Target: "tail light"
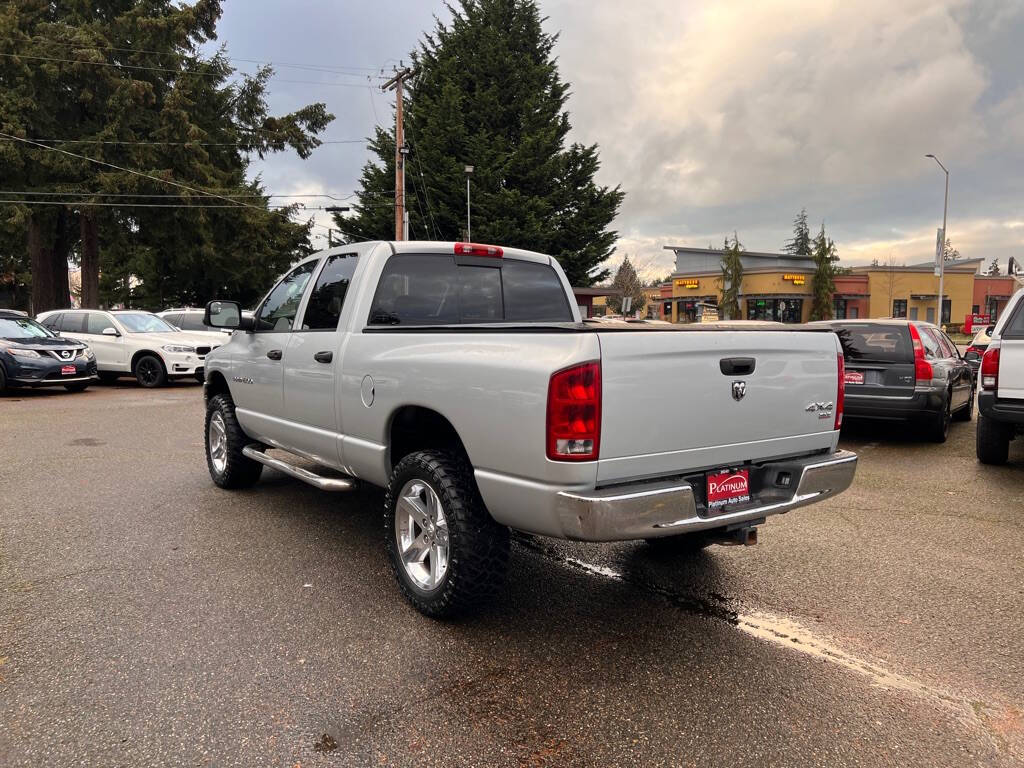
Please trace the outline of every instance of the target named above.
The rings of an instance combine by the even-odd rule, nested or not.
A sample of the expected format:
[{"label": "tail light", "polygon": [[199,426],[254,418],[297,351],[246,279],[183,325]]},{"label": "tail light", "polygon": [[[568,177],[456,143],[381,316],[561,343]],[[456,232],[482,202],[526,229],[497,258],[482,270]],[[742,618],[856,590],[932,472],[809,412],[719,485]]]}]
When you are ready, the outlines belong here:
[{"label": "tail light", "polygon": [[998,343],[992,343],[986,350],[982,359],[980,370],[981,385],[983,390],[996,390],[998,385],[998,376],[1000,357],[1000,349]]},{"label": "tail light", "polygon": [[835,415],[834,430],[839,430],[842,424],[845,400],[845,362],[843,354],[839,353],[837,358],[838,366],[838,386],[835,407]]},{"label": "tail light", "polygon": [[601,370],[599,362],[589,362],[556,372],[551,376],[548,392],[546,434],[546,454],[549,459],[561,461],[580,461],[597,459],[599,450],[601,411]]},{"label": "tail light", "polygon": [[503,258],[503,249],[498,246],[473,243],[456,242],[454,245],[454,253],[458,255],[497,258]]},{"label": "tail light", "polygon": [[919,332],[915,325],[910,324],[909,328],[913,346],[915,367],[915,378],[917,382],[927,381],[931,381],[933,377],[933,369],[931,364],[925,360],[925,350],[920,337]]}]

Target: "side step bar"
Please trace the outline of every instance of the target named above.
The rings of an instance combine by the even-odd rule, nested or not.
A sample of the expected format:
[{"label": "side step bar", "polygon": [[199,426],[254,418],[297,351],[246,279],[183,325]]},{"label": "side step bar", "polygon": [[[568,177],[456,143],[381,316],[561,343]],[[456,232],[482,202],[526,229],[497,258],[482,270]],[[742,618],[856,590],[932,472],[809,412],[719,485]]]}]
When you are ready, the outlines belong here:
[{"label": "side step bar", "polygon": [[279,459],[268,456],[265,452],[255,445],[250,445],[243,448],[243,455],[285,474],[325,491],[340,492],[354,490],[357,484],[356,479],[323,477],[303,468],[295,466]]}]

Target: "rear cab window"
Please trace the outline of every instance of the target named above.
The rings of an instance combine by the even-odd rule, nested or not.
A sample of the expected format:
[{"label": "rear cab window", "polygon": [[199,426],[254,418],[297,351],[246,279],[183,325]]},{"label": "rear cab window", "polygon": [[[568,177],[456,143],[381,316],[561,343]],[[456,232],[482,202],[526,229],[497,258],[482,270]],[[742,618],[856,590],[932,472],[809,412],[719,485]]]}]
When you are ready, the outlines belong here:
[{"label": "rear cab window", "polygon": [[574,318],[558,274],[550,265],[507,257],[494,265],[458,264],[454,256],[445,254],[396,254],[388,260],[380,277],[368,319],[369,325],[446,325],[503,323],[572,322]]},{"label": "rear cab window", "polygon": [[837,333],[844,339],[844,349],[851,362],[901,363],[913,361],[913,347],[908,328],[903,325],[892,325],[864,323],[862,324],[843,324],[835,326]]}]

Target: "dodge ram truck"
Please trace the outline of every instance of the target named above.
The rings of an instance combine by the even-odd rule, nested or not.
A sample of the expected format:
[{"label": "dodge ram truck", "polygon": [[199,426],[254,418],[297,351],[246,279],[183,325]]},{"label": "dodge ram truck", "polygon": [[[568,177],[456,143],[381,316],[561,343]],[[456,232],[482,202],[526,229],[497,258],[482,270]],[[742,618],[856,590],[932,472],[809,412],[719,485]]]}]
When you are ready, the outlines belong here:
[{"label": "dodge ram truck", "polygon": [[582,322],[570,285],[554,257],[491,245],[405,241],[354,244],[321,252],[296,264],[245,318],[237,301],[208,302],[204,323],[234,331],[206,360],[205,454],[212,479],[221,488],[251,487],[265,465],[327,491],[348,491],[360,481],[386,488],[383,519],[386,546],[401,592],[420,612],[443,617],[471,609],[496,594],[508,564],[511,530],[581,541],[662,540],[683,547],[756,542],[756,529],[766,518],[834,496],[851,484],[858,457],[836,448],[843,411],[843,349],[832,329],[737,323],[684,326],[630,324],[606,325]]},{"label": "dodge ram truck", "polygon": [[976,435],[976,450],[979,461],[986,464],[1002,465],[1008,461],[1010,441],[1024,434],[1024,289],[1018,289],[1008,303],[993,331],[980,365],[979,416]]}]

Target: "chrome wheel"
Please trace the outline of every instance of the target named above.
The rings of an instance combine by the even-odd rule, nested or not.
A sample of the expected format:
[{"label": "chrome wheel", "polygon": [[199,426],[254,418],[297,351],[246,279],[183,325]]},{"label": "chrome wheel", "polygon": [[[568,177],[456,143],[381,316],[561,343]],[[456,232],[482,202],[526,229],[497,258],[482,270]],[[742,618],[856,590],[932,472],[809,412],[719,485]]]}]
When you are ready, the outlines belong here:
[{"label": "chrome wheel", "polygon": [[211,461],[215,471],[219,474],[223,474],[227,464],[227,437],[224,419],[220,412],[214,412],[211,416],[208,429],[208,442]]},{"label": "chrome wheel", "polygon": [[449,533],[447,520],[440,500],[435,490],[422,480],[412,479],[404,485],[397,500],[395,512],[395,534],[398,546],[398,551],[405,573],[416,586],[425,591],[436,589],[442,582],[448,570],[449,560]]}]

